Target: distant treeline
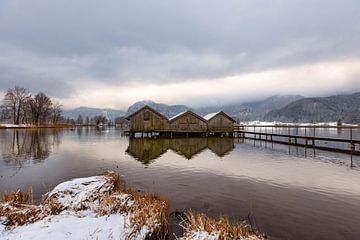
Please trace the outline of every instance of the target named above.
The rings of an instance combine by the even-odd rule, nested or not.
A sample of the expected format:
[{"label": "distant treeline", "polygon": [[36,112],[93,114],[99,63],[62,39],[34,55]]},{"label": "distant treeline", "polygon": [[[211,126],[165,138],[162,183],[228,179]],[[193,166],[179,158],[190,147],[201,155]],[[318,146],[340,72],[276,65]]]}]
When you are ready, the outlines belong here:
[{"label": "distant treeline", "polygon": [[77,119],[68,118],[64,119],[64,123],[72,125],[86,125],[84,126],[91,125],[101,125],[99,124],[112,126],[117,125],[121,127],[126,127],[129,125],[129,121],[124,117],[118,117],[113,120],[108,119],[106,116],[102,115],[97,115],[93,117],[87,117],[89,116],[84,117],[80,114],[81,115],[78,115]]},{"label": "distant treeline", "polygon": [[65,123],[73,125],[93,125],[106,124],[111,125],[113,124],[107,117],[102,115],[98,115],[93,117],[87,117],[89,116],[83,117],[82,115],[78,115],[78,118],[76,119],[69,118],[65,119]]},{"label": "distant treeline", "polygon": [[36,95],[32,95],[29,90],[23,87],[16,86],[12,89],[7,90],[3,100],[3,104],[1,106],[1,120],[11,122],[15,124],[32,124],[36,125],[49,124],[56,124],[63,120],[62,113],[62,107],[60,103],[52,101],[52,99],[42,92],[37,93]]}]

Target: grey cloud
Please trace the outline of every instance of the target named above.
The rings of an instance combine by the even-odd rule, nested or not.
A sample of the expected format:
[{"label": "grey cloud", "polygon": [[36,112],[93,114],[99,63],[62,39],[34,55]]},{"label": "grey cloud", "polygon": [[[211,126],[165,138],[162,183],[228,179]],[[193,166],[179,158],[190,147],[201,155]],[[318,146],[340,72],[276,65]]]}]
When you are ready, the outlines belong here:
[{"label": "grey cloud", "polygon": [[76,93],[89,81],[120,85],[134,82],[159,83],[215,78],[282,67],[351,58],[360,59],[360,13],[360,4],[358,0],[330,1],[321,0],[307,1],[300,0],[290,1],[277,0],[273,1],[260,0],[200,1],[105,1],[22,0],[0,0],[0,89],[5,89],[16,84],[37,88],[60,97],[66,97]]},{"label": "grey cloud", "polygon": [[5,90],[12,88],[15,86],[23,86],[30,90],[34,94],[38,92],[45,92],[51,96],[60,98],[69,97],[73,92],[70,86],[65,82],[61,79],[57,78],[53,76],[44,76],[37,74],[32,74],[28,72],[24,71],[20,69],[14,69],[4,68],[0,66],[0,89]]}]

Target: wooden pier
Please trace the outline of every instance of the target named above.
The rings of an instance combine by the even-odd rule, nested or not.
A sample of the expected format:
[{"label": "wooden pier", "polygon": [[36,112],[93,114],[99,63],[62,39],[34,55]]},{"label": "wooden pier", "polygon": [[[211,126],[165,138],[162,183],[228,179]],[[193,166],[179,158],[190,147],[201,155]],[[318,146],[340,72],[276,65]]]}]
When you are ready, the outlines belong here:
[{"label": "wooden pier", "polygon": [[[311,147],[312,148],[322,150],[338,152],[356,155],[360,155],[360,139],[353,139],[353,133],[355,129],[360,130],[360,126],[322,126],[314,125],[310,126],[294,125],[241,125],[239,126],[234,126],[234,137],[241,138],[250,139],[275,143],[299,146],[307,148]],[[336,129],[340,131],[345,129],[349,131],[349,138],[343,138],[325,137],[316,135],[316,129]],[[337,146],[327,146],[329,143],[346,144],[347,148],[341,148]],[[299,129],[303,130],[304,134],[298,134]],[[291,133],[295,131],[295,134]]]}]

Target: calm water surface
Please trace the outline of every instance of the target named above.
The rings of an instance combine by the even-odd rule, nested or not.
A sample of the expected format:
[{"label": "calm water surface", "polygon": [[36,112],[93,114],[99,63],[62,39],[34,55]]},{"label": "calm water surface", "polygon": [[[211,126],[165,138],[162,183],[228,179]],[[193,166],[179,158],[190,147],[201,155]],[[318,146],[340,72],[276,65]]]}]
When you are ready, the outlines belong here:
[{"label": "calm water surface", "polygon": [[[227,215],[233,220],[242,219],[249,215],[254,225],[274,239],[359,239],[360,233],[360,158],[354,156],[288,146],[255,141],[224,138],[150,139],[129,139],[123,136],[121,130],[111,129],[79,128],[74,131],[49,129],[35,130],[0,130],[0,194],[20,189],[25,190],[32,186],[36,200],[40,200],[42,195],[59,183],[77,177],[91,176],[109,170],[115,170],[125,177],[127,184],[138,189],[142,192],[155,192],[169,199],[171,203],[171,211],[191,209],[204,212],[213,217]],[[173,232],[180,233],[175,219],[171,218]]]}]

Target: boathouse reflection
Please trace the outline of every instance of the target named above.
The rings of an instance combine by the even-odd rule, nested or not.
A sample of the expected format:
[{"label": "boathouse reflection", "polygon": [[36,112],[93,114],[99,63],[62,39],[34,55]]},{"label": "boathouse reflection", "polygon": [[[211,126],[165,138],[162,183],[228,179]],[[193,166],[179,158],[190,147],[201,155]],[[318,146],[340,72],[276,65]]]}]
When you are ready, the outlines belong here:
[{"label": "boathouse reflection", "polygon": [[137,160],[141,161],[142,163],[147,165],[151,163],[167,151],[169,147],[169,139],[164,139],[144,138],[130,138],[129,143],[129,145],[126,151],[127,153]]},{"label": "boathouse reflection", "polygon": [[200,137],[198,138],[160,138],[156,139],[152,138],[129,138],[129,145],[126,151],[130,156],[146,165],[150,164],[170,149],[176,153],[182,156],[187,159],[190,159],[204,151],[205,149],[209,149],[218,156],[222,157],[226,155],[231,152],[234,148],[234,138],[218,138],[214,137],[208,138]]}]

